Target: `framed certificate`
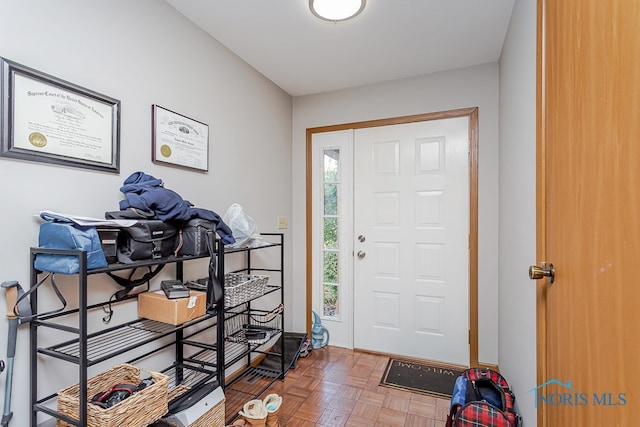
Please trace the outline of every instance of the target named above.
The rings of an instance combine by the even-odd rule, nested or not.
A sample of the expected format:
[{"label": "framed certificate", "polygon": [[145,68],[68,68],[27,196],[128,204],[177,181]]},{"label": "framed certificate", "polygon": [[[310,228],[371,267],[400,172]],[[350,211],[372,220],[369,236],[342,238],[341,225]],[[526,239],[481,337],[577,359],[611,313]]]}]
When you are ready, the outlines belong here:
[{"label": "framed certificate", "polygon": [[120,101],[0,57],[0,156],[63,165],[119,173]]},{"label": "framed certificate", "polygon": [[164,163],[201,171],[208,171],[208,125],[181,115],[157,105],[152,105],[152,161],[160,163]]}]

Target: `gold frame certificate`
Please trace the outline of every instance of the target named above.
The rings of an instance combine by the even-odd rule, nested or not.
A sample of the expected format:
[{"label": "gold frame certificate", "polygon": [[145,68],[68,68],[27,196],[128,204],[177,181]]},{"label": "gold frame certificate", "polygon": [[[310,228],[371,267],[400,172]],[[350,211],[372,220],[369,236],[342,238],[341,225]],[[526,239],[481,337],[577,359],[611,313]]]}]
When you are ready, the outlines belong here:
[{"label": "gold frame certificate", "polygon": [[208,152],[209,138],[208,125],[184,116],[157,105],[152,105],[152,158],[154,162],[164,163],[201,171],[208,171]]},{"label": "gold frame certificate", "polygon": [[[70,83],[3,59],[1,63],[2,67],[2,95],[3,105],[11,114],[3,114],[2,145],[2,156],[115,172],[119,172],[119,123],[120,105],[119,101]],[[12,117],[10,121],[3,119],[8,116]]]}]

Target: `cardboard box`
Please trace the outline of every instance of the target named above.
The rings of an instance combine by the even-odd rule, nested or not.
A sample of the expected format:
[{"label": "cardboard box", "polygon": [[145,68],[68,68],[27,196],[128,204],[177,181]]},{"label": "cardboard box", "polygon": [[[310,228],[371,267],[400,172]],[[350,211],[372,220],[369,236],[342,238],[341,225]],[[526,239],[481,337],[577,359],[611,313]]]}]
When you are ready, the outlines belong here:
[{"label": "cardboard box", "polygon": [[206,293],[192,290],[191,289],[189,298],[168,299],[163,291],[155,291],[145,292],[138,295],[138,316],[140,317],[171,324],[178,325],[202,316],[206,313]]}]

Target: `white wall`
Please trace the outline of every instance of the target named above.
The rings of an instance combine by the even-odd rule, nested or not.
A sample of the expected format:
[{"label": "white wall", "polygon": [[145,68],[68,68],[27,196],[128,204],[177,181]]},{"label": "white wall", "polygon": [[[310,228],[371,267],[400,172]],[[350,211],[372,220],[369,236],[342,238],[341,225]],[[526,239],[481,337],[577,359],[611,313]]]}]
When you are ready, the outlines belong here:
[{"label": "white wall", "polygon": [[535,262],[536,229],[535,212],[536,78],[536,0],[518,0],[515,4],[500,62],[500,158],[499,297],[499,364],[502,372],[510,382],[516,394],[518,406],[524,418],[526,427],[537,425],[536,414],[529,390],[536,386],[536,344],[535,283],[528,278],[528,267]]},{"label": "white wall", "polygon": [[305,256],[306,244],[304,231],[305,223],[305,132],[307,128],[471,107],[479,107],[479,330],[480,338],[479,357],[480,361],[494,364],[498,363],[498,318],[497,314],[498,250],[498,63],[492,63],[474,67],[444,72],[413,78],[320,94],[294,98],[293,139],[293,211],[295,232],[293,238],[293,260],[294,302],[293,324],[297,327],[305,324],[304,312],[305,304]]},{"label": "white wall", "polygon": [[[28,287],[28,248],[37,243],[37,224],[31,216],[44,208],[98,216],[117,207],[120,184],[130,173],[139,169],[163,179],[167,186],[198,205],[222,213],[232,202],[239,202],[256,219],[261,231],[274,231],[278,214],[290,217],[290,230],[286,230],[287,307],[292,307],[287,316],[287,330],[304,330],[305,284],[305,128],[477,106],[479,110],[480,222],[479,235],[480,361],[498,364],[514,386],[527,425],[535,425],[535,412],[526,391],[535,385],[535,301],[533,284],[526,278],[526,270],[535,257],[535,0],[517,1],[500,65],[491,64],[294,99],[293,112],[290,97],[164,3],[152,0],[93,2],[78,0],[21,0],[0,0],[0,56],[122,100],[120,175],[0,158],[0,196],[5,202],[4,221],[0,222],[0,280],[17,280]],[[205,174],[150,163],[150,106],[155,103],[210,124],[210,171]],[[12,409],[17,420],[28,419],[28,334],[23,325],[19,334]],[[74,368],[64,365],[63,371],[46,374],[47,388],[58,390]],[[107,295],[117,289],[111,282],[95,278],[91,293]],[[62,288],[73,295],[73,283],[62,280]],[[5,373],[0,378],[0,400],[4,400]],[[0,340],[0,357],[6,358],[6,340]],[[498,83],[500,87],[500,117],[498,111]],[[6,321],[0,321],[0,330],[6,331]],[[498,153],[498,130],[502,140]],[[98,320],[92,327],[103,327]]]},{"label": "white wall", "polygon": [[[121,100],[121,173],[115,174],[0,158],[0,197],[5,207],[0,224],[0,281],[18,280],[25,288],[29,286],[29,247],[37,244],[37,224],[32,215],[45,209],[102,217],[105,211],[118,209],[118,201],[123,198],[118,188],[130,173],[140,170],[163,179],[166,186],[198,206],[223,214],[231,203],[238,202],[255,218],[261,231],[276,231],[278,214],[291,217],[291,147],[292,99],[288,95],[183,17],[165,2],[153,0],[117,0],[88,2],[81,0],[0,0],[0,56]],[[151,104],[158,104],[208,124],[210,133],[210,165],[208,174],[151,164]],[[28,329],[26,325],[20,328],[13,391],[14,425],[26,425],[29,416],[28,399]],[[60,368],[50,368],[42,375],[42,390],[56,391],[76,377],[74,364],[62,363]],[[107,278],[94,277],[91,282],[90,297],[108,296],[118,288]],[[0,320],[0,358],[6,359],[6,320]],[[61,285],[70,302],[74,303],[75,283],[61,277]],[[186,266],[188,279],[206,275],[202,266]],[[4,401],[5,372],[0,377],[0,400]],[[113,322],[124,319],[123,309],[117,307]],[[54,333],[48,330],[40,333],[44,340],[54,340]],[[98,317],[93,319],[90,328],[97,329],[104,327]],[[169,275],[173,270],[167,266],[163,274]],[[40,297],[44,305],[52,299]],[[2,293],[0,307],[6,306]],[[285,252],[290,259],[290,245]]]}]

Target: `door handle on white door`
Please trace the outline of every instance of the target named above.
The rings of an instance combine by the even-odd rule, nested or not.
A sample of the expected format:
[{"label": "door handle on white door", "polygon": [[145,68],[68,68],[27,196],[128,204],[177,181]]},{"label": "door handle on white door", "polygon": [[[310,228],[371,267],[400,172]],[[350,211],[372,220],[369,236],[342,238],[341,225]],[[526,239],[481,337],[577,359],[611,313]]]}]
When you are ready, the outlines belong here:
[{"label": "door handle on white door", "polygon": [[359,235],[357,238],[359,242],[365,242],[366,239],[364,235]]},{"label": "door handle on white door", "polygon": [[535,265],[531,265],[529,269],[529,275],[530,279],[537,280],[546,277],[549,284],[553,284],[555,276],[555,271],[554,267],[552,263],[547,264],[546,262],[541,262],[539,266]]},{"label": "door handle on white door", "polygon": [[366,254],[364,251],[358,251],[357,256],[360,260],[361,259],[365,258]]}]

